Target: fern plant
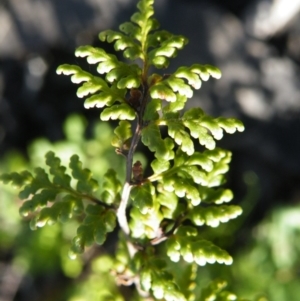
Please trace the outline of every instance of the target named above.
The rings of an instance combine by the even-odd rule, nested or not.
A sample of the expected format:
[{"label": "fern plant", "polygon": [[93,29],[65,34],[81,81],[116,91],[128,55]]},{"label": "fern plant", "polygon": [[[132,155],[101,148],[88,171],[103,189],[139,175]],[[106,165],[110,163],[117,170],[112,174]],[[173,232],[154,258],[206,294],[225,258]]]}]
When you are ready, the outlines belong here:
[{"label": "fern plant", "polygon": [[[193,91],[200,88],[202,83],[212,77],[218,79],[222,76],[219,69],[210,65],[195,64],[181,67],[170,75],[158,71],[169,66],[170,61],[188,42],[187,38],[159,29],[159,23],[154,17],[153,0],[140,0],[137,5],[138,11],[132,15],[131,20],[120,25],[119,31],[107,30],[98,35],[101,41],[114,44],[115,50],[122,52],[126,62],[121,61],[113,54],[108,53],[103,49],[90,46],[80,46],[75,53],[76,57],[86,58],[88,64],[96,65],[98,74],[93,74],[76,65],[65,64],[58,67],[57,73],[71,76],[71,81],[79,85],[77,96],[84,99],[85,108],[102,108],[100,116],[101,121],[118,120],[111,143],[118,155],[123,156],[126,169],[125,179],[121,179],[112,166],[101,179],[94,179],[91,171],[85,168],[76,153],[70,159],[69,166],[63,166],[60,159],[51,151],[46,154],[45,159],[48,169],[36,168],[33,173],[26,171],[0,175],[2,183],[10,183],[20,190],[19,198],[24,200],[19,213],[31,219],[30,226],[32,230],[59,222],[66,222],[70,219],[78,219],[80,224],[69,248],[72,259],[93,244],[103,245],[109,233],[119,231],[119,240],[115,255],[108,271],[116,281],[117,285],[134,285],[136,293],[132,295],[132,300],[162,300],[173,301],[196,300],[242,300],[224,289],[227,283],[222,280],[216,280],[198,294],[193,292],[198,267],[216,263],[230,265],[233,259],[227,252],[201,235],[201,226],[215,227],[239,216],[242,212],[241,207],[227,204],[233,199],[232,191],[223,187],[231,158],[229,151],[216,147],[216,140],[222,139],[224,131],[230,134],[245,129],[238,119],[208,116],[200,107],[184,110],[187,100],[193,96]],[[145,168],[140,161],[133,159],[140,142],[154,154],[150,162],[152,172],[144,173]],[[187,271],[188,277],[179,278],[169,261],[178,263],[178,268]],[[162,128],[166,129],[166,138],[162,133]],[[149,73],[156,68],[158,73]],[[120,297],[111,300],[125,300]],[[106,294],[103,300],[109,300]],[[201,147],[194,147],[198,142]]]}]

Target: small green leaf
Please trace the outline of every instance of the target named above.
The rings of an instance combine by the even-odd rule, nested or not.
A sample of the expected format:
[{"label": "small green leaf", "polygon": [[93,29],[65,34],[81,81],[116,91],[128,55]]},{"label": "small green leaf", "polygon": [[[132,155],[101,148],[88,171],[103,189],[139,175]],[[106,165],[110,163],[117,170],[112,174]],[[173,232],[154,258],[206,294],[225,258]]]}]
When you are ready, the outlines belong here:
[{"label": "small green leaf", "polygon": [[54,201],[59,192],[59,190],[55,189],[47,188],[49,189],[44,189],[37,193],[35,191],[33,197],[29,200],[24,202],[20,208],[19,210],[20,214],[24,217],[28,216],[31,213],[33,213],[39,209],[45,207],[49,201]]},{"label": "small green leaf", "polygon": [[122,150],[123,149],[128,149],[129,147],[129,140],[132,136],[132,132],[131,125],[128,121],[120,121],[119,124],[114,131],[114,135],[115,134],[112,139],[111,143],[113,146]]},{"label": "small green leaf", "polygon": [[102,79],[98,77],[92,77],[94,78],[89,81],[84,83],[77,91],[77,96],[80,98],[82,98],[88,95],[89,94],[93,94],[99,91],[104,90],[104,91],[109,89],[109,88],[106,82]]},{"label": "small green leaf", "polygon": [[140,278],[141,286],[143,289],[143,290],[148,291],[150,290],[152,285],[151,284],[151,270],[149,269],[143,269],[140,274]]},{"label": "small green leaf", "polygon": [[209,78],[209,76],[211,76],[217,79],[220,79],[221,77],[221,71],[216,67],[209,65],[203,65],[195,64],[190,67],[190,70],[194,73],[199,75],[203,81],[207,81]]},{"label": "small green leaf", "polygon": [[194,88],[195,89],[199,89],[201,86],[201,81],[199,78],[199,76],[191,71],[191,68],[185,67],[179,67],[174,74],[177,78],[183,78],[187,80],[188,84]]},{"label": "small green leaf", "polygon": [[77,230],[77,234],[72,241],[71,252],[79,254],[83,252],[85,247],[91,245],[95,242],[100,245],[105,242],[107,233],[113,231],[116,225],[116,217],[115,212],[109,209],[105,209],[105,208],[99,205],[88,205],[86,209],[86,216],[82,223]]},{"label": "small green leaf", "polygon": [[141,212],[140,207],[134,207],[130,212],[131,219],[130,222],[130,226],[132,237],[136,238],[145,239],[143,238],[151,239],[155,239],[160,231],[160,226],[163,216],[160,211],[159,205],[156,201],[154,197],[152,197],[153,204],[150,210],[150,206],[148,211],[146,208],[145,210]]},{"label": "small green leaf", "polygon": [[100,62],[107,61],[110,57],[111,59],[112,55],[107,54],[105,50],[100,48],[95,48],[89,45],[85,45],[87,46],[81,46],[76,49],[75,54],[76,57],[87,57],[87,60],[89,64],[94,64]]},{"label": "small green leaf", "polygon": [[158,119],[159,117],[158,111],[160,111],[162,107],[161,100],[159,99],[152,99],[147,105],[144,113],[143,120],[148,121],[150,121]]},{"label": "small green leaf", "polygon": [[117,174],[115,170],[111,169],[110,169],[105,173],[102,187],[101,200],[107,204],[114,204],[119,203],[120,198],[120,192],[122,188],[122,187],[121,183],[117,177]]},{"label": "small green leaf", "polygon": [[77,84],[91,80],[93,77],[93,75],[88,72],[82,70],[79,66],[75,65],[63,64],[64,65],[60,65],[57,69],[57,74],[72,75],[71,78],[71,80],[72,82]]},{"label": "small green leaf", "polygon": [[166,160],[170,160],[174,158],[174,154],[173,150],[174,144],[170,138],[168,138],[162,139],[159,127],[155,124],[150,124],[142,129],[142,137],[141,139],[143,144],[149,147],[149,149],[155,153],[156,158]]},{"label": "small green leaf", "polygon": [[171,175],[173,176],[165,176],[164,175],[162,184],[165,190],[171,192],[175,191],[174,192],[179,198],[185,197],[190,200],[193,206],[197,206],[200,202],[201,201],[200,196],[198,191],[195,187],[194,182],[188,177],[181,177],[175,174]]},{"label": "small green leaf", "polygon": [[32,182],[33,178],[30,172],[26,171],[21,171],[23,172],[19,173],[14,172],[9,174],[7,173],[0,175],[0,181],[4,183],[5,184],[11,183],[14,188],[20,188],[26,184],[30,184]]},{"label": "small green leaf", "polygon": [[183,95],[177,94],[176,96],[176,100],[175,102],[171,102],[164,106],[162,110],[163,114],[163,115],[166,119],[170,119],[173,113],[176,112],[181,111],[184,107],[187,100],[187,97]]},{"label": "small green leaf", "polygon": [[232,134],[236,132],[236,130],[240,132],[243,132],[244,130],[244,126],[242,122],[241,121],[234,118],[230,118],[219,117],[215,119],[217,120],[216,121],[219,125],[219,126],[223,128],[227,133]]},{"label": "small green leaf", "polygon": [[211,203],[220,204],[227,203],[231,201],[233,197],[233,194],[231,190],[227,189],[216,189],[205,187],[200,187],[199,190],[201,197],[201,199],[205,202],[210,204]]},{"label": "small green leaf", "polygon": [[176,121],[178,120],[174,120],[170,119],[166,123],[168,127],[168,132],[169,136],[173,138],[176,143],[181,146],[181,151],[186,152],[189,156],[193,154],[194,152],[194,146],[193,142],[190,138],[189,134],[186,132],[184,127],[181,122]]},{"label": "small green leaf", "polygon": [[209,65],[205,65],[205,67],[209,74],[213,77],[217,79],[220,79],[221,77],[221,71],[216,67]]},{"label": "small green leaf", "polygon": [[126,90],[120,90],[114,87],[116,86],[112,84],[111,88],[105,89],[101,92],[91,96],[85,100],[84,105],[85,108],[88,109],[94,107],[101,108],[105,106],[109,106],[113,105],[116,101],[120,102],[124,102],[125,100],[125,96]]},{"label": "small green leaf", "polygon": [[[157,68],[164,68],[168,67],[169,63],[169,58],[174,57],[177,55],[177,51],[182,48],[187,44],[188,40],[184,37],[183,36],[167,35],[165,34],[166,39],[162,40],[161,43],[158,44],[155,49],[151,50],[148,54],[150,64],[152,64]],[[154,43],[153,39],[151,42]]]},{"label": "small green leaf", "polygon": [[188,97],[186,98],[191,98],[193,95],[193,91],[188,84],[187,84],[181,79],[173,75],[172,75],[160,83],[167,84],[174,92],[175,93],[180,93],[178,94]]},{"label": "small green leaf", "polygon": [[205,155],[205,153],[194,152],[191,156],[190,156],[186,162],[186,164],[191,166],[196,165],[201,166],[202,169],[208,172],[212,170],[213,168],[213,164],[210,158]]},{"label": "small green leaf", "polygon": [[159,203],[161,207],[160,210],[162,211],[164,218],[172,219],[175,218],[174,215],[176,209],[178,204],[178,198],[175,193],[166,191],[162,191],[162,192],[158,194],[157,198],[157,202]]},{"label": "small green leaf", "polygon": [[201,266],[203,266],[207,263],[213,264],[214,262],[223,263],[229,266],[232,262],[232,257],[225,251],[218,247],[212,243],[206,240],[199,238],[197,231],[195,228],[188,226],[180,226],[176,233],[167,241],[167,254],[171,260],[177,262],[180,258],[181,255],[185,261],[190,262],[194,262]]},{"label": "small green leaf", "polygon": [[167,160],[160,159],[156,159],[151,162],[151,166],[153,170],[154,174],[158,175],[159,174],[163,173],[163,172],[168,170],[170,167],[170,162]]},{"label": "small green leaf", "polygon": [[46,164],[50,167],[49,172],[54,176],[53,179],[53,183],[60,186],[67,188],[71,187],[70,186],[71,177],[65,173],[67,168],[61,165],[60,164],[61,160],[57,157],[55,155],[52,151],[50,151],[45,155],[46,159]]},{"label": "small green leaf", "polygon": [[142,268],[140,272],[140,283],[144,290],[151,292],[156,299],[163,299],[167,301],[186,301],[186,299],[180,290],[172,274],[169,273],[166,268],[165,262],[149,255],[146,258],[146,254],[142,254],[143,258],[143,264]]},{"label": "small green leaf", "polygon": [[141,213],[145,214],[150,210],[153,205],[153,198],[155,191],[154,186],[149,182],[144,183],[146,184],[136,186],[132,188],[131,193],[131,199],[133,200],[133,204],[139,209]]},{"label": "small green leaf", "polygon": [[96,180],[92,178],[92,174],[90,170],[85,168],[84,170],[82,167],[82,163],[79,159],[78,155],[74,155],[70,158],[70,162],[69,167],[71,168],[73,177],[78,180],[77,185],[76,187],[79,192],[83,193],[92,194],[93,191],[97,190],[99,186],[97,180]]},{"label": "small green leaf", "polygon": [[175,102],[177,98],[176,99],[176,94],[169,88],[165,85],[160,83],[157,83],[150,88],[150,94],[153,99],[158,99],[165,100],[171,102]]},{"label": "small green leaf", "polygon": [[230,219],[234,219],[238,216],[242,214],[242,210],[239,206],[231,205],[223,205],[221,206],[199,207],[195,208],[190,212],[189,217],[197,226],[201,226],[205,224],[212,227],[217,227],[219,226],[220,222],[225,223],[227,223]]},{"label": "small green leaf", "polygon": [[215,142],[213,138],[218,140],[223,137],[223,130],[231,134],[235,132],[236,130],[240,131],[244,130],[243,124],[239,121],[233,118],[224,118],[222,117],[218,118],[214,118],[204,114],[203,110],[199,108],[192,108],[185,112],[182,118],[183,125],[189,128],[192,137],[199,139],[200,144],[205,146],[209,149],[215,149]]},{"label": "small green leaf", "polygon": [[134,120],[136,116],[135,113],[134,109],[132,108],[128,105],[124,103],[122,104],[114,105],[108,108],[105,108],[101,114],[100,116],[101,120],[106,121],[107,121],[110,119],[115,120],[119,119],[120,120]]},{"label": "small green leaf", "polygon": [[125,89],[125,88],[129,89],[134,88],[138,88],[140,85],[140,78],[135,76],[136,75],[129,75],[119,80],[117,85],[118,89]]},{"label": "small green leaf", "polygon": [[42,227],[47,224],[51,225],[59,221],[63,223],[68,221],[74,214],[79,215],[77,214],[82,214],[83,210],[83,206],[82,201],[80,198],[69,195],[65,195],[62,200],[54,203],[51,207],[47,207],[43,208],[35,217],[31,222],[30,226],[33,230],[38,227]]}]

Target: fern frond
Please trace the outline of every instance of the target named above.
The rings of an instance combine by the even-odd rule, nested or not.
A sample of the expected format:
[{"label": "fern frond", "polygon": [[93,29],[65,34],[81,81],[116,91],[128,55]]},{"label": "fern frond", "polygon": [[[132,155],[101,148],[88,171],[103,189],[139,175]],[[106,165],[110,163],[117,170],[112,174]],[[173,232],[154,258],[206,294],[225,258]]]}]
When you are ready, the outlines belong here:
[{"label": "fern frond", "polygon": [[230,220],[235,218],[242,214],[242,210],[239,206],[231,205],[224,205],[220,206],[216,206],[202,207],[200,206],[191,210],[187,218],[189,218],[195,225],[200,226],[204,225],[205,224],[208,226],[214,227],[218,227],[220,223],[226,223]]},{"label": "fern frond", "polygon": [[170,160],[174,158],[174,154],[173,149],[174,145],[173,141],[169,138],[162,139],[159,127],[155,124],[149,124],[149,125],[142,129],[142,136],[141,140],[143,144],[149,147],[150,151],[155,152],[155,157],[159,159],[168,160]]},{"label": "fern frond", "polygon": [[[176,94],[190,98],[193,96],[193,89],[199,89],[201,86],[201,80],[207,81],[210,76],[214,77],[218,79],[221,77],[221,73],[219,69],[215,67],[208,65],[202,65],[196,64],[189,67],[181,67],[176,71],[172,74],[168,76],[164,79],[159,80],[150,87],[150,94],[152,98],[157,98],[171,102],[176,102]],[[156,53],[154,60],[160,60],[165,61]],[[171,56],[173,51],[169,50]],[[165,62],[161,64],[164,66]],[[168,51],[164,54],[167,55]]]},{"label": "fern frond", "polygon": [[144,255],[143,266],[140,272],[140,281],[142,289],[146,291],[151,293],[156,299],[163,299],[167,301],[186,301],[185,296],[181,292],[175,281],[170,273],[166,269],[166,265],[164,261],[151,256],[146,259]]},{"label": "fern frond", "polygon": [[223,264],[230,265],[232,262],[232,257],[225,251],[215,245],[211,242],[200,238],[196,229],[196,228],[189,226],[180,226],[176,233],[169,238],[167,242],[167,254],[173,262],[178,262],[181,256],[185,261],[190,263],[194,262],[201,266],[203,266],[208,263],[212,264],[216,262]]},{"label": "fern frond", "polygon": [[[94,94],[86,99],[84,104],[86,109],[94,107],[100,108],[113,105],[117,101],[123,103],[125,102],[125,98],[126,90],[117,88],[116,84],[109,86],[107,82],[103,79],[99,77],[94,76],[87,72],[82,70],[79,66],[65,64],[58,67],[57,74],[72,75],[71,80],[75,83],[80,83],[84,82],[81,87],[78,88],[77,92],[77,96],[82,98],[90,94]],[[99,92],[96,94],[94,93]]]},{"label": "fern frond", "polygon": [[70,250],[70,256],[73,257],[84,252],[85,247],[90,246],[94,243],[101,245],[105,242],[107,233],[112,232],[116,226],[116,215],[114,211],[110,209],[105,208],[99,205],[91,205],[91,204],[86,207],[85,212],[85,217],[82,223],[77,230],[77,235],[73,238],[72,243]]},{"label": "fern frond", "polygon": [[[192,205],[195,206],[200,205],[202,193],[201,189],[196,187],[217,187],[225,182],[224,174],[228,171],[228,167],[231,157],[231,153],[220,149],[208,150],[203,153],[196,152],[190,157],[180,149],[178,149],[175,156],[174,164],[171,168],[166,169],[167,165],[164,165],[164,160],[155,160],[152,165],[155,173],[149,180],[154,181],[158,181],[166,191],[173,192],[179,197],[185,197],[190,200]],[[161,172],[160,174],[155,174]]]}]

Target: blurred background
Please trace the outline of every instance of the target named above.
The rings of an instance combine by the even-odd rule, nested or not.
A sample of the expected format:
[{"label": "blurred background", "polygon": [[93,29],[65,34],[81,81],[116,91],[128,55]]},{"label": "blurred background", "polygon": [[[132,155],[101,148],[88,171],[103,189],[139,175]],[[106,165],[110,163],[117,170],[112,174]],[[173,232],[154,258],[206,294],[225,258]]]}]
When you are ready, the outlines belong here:
[{"label": "blurred background", "polygon": [[[188,37],[190,42],[172,63],[169,72],[181,65],[199,63],[217,65],[222,71],[222,79],[206,82],[190,101],[189,106],[199,106],[213,116],[232,116],[243,120],[246,132],[227,136],[218,145],[233,151],[233,158],[227,184],[235,194],[235,202],[243,207],[244,215],[229,226],[234,236],[226,235],[226,227],[211,235],[231,252],[235,260],[231,267],[203,267],[202,282],[221,274],[231,282],[231,288],[244,297],[255,298],[265,296],[274,301],[299,301],[300,291],[300,66],[300,0],[155,0],[156,16],[163,29]],[[73,50],[80,45],[90,44],[103,47],[114,53],[113,46],[99,43],[97,36],[101,30],[116,29],[119,24],[128,20],[135,10],[137,0],[1,0],[0,5],[0,172],[18,171],[42,164],[44,155],[50,148],[66,159],[73,153],[77,152],[86,166],[100,177],[116,159],[109,144],[110,128],[99,122],[99,109],[84,110],[82,100],[76,97],[76,88],[67,77],[59,77],[55,71],[61,63],[79,64]],[[99,300],[96,296],[89,296],[91,291],[100,291],[111,286],[109,280],[104,287],[101,273],[109,269],[110,262],[107,257],[104,262],[92,261],[100,251],[107,252],[99,248],[74,261],[67,259],[68,243],[72,237],[74,225],[54,226],[31,232],[26,221],[18,216],[19,201],[14,190],[1,184],[0,189],[0,301]],[[94,166],[101,166],[96,172]]]}]

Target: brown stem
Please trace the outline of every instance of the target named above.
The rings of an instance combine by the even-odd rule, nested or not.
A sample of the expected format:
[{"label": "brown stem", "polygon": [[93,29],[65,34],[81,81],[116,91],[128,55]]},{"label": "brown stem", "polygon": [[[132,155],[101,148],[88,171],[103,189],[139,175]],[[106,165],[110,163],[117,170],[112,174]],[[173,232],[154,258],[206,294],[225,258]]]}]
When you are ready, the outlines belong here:
[{"label": "brown stem", "polygon": [[146,82],[144,80],[143,89],[143,97],[141,101],[141,105],[139,110],[137,112],[137,123],[134,135],[133,135],[130,147],[126,156],[126,176],[125,183],[123,187],[123,191],[122,193],[120,205],[117,211],[117,216],[118,222],[121,228],[126,235],[130,235],[130,231],[126,214],[126,210],[130,195],[130,192],[133,184],[132,181],[132,177],[133,157],[137,146],[139,142],[141,137],[141,133],[143,126],[143,116],[147,102],[148,98],[148,87]]}]

